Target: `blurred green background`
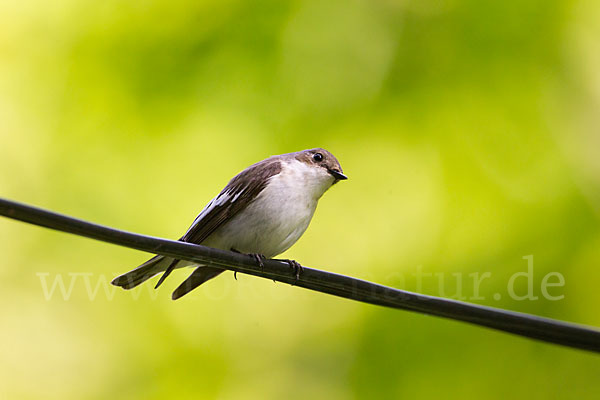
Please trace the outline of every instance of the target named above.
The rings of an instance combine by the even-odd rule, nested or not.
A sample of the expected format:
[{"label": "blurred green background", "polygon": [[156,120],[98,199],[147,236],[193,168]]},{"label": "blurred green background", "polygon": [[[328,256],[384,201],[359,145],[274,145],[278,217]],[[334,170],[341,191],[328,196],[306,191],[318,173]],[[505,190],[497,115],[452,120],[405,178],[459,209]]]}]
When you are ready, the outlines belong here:
[{"label": "blurred green background", "polygon": [[[236,172],[270,155],[321,146],[336,154],[350,178],[325,194],[307,233],[285,256],[301,263],[402,288],[599,326],[600,244],[600,4],[592,0],[488,2],[470,0],[280,1],[1,1],[0,8],[0,195],[118,228],[170,238],[178,238],[202,208]],[[169,295],[189,271],[176,271],[157,292],[151,282],[130,293],[107,285],[108,280],[149,258],[147,254],[2,219],[0,225],[0,398],[273,398],[472,398],[499,399],[596,398],[600,393],[600,357],[447,320],[365,305],[249,276],[225,274],[175,303]],[[534,256],[533,300],[519,300],[507,294],[510,277],[527,269],[526,256]],[[542,297],[540,284],[548,272],[561,272],[566,285],[548,290],[558,301]],[[488,273],[476,294],[471,278]],[[527,280],[518,278],[515,293],[527,293]]]}]

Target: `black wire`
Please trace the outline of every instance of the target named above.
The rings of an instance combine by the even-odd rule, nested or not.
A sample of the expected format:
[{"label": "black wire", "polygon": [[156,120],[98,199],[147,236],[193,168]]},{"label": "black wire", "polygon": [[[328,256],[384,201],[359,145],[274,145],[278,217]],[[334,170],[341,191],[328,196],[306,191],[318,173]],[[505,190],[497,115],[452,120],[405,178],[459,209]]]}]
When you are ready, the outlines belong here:
[{"label": "black wire", "polygon": [[600,331],[593,328],[537,316],[410,292],[388,287],[346,276],[305,267],[298,279],[287,262],[274,260],[264,260],[264,267],[258,266],[254,258],[249,256],[193,244],[132,233],[96,224],[16,202],[0,198],[0,215],[25,222],[102,241],[148,252],[172,257],[292,284],[299,287],[367,303],[433,315],[470,323],[543,341],[596,352],[600,352]]}]

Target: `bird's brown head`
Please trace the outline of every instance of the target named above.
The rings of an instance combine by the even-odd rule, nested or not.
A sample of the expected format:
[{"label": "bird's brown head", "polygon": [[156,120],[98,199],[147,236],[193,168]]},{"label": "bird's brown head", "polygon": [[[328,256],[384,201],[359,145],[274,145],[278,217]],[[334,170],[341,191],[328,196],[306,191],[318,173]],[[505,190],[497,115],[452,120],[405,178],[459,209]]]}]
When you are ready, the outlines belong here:
[{"label": "bird's brown head", "polygon": [[343,174],[343,171],[340,164],[334,155],[322,148],[315,148],[313,149],[305,150],[297,153],[295,158],[299,161],[312,166],[320,167],[327,171],[332,176],[335,178],[335,182],[347,179],[347,176]]}]

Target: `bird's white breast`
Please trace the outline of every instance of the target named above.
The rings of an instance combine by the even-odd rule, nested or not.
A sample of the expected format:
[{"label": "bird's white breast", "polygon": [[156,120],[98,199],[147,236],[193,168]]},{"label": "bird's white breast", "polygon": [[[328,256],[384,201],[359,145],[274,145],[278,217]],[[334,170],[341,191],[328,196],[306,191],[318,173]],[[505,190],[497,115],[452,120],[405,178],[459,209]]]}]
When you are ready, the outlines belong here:
[{"label": "bird's white breast", "polygon": [[280,173],[271,177],[265,189],[243,210],[213,233],[203,244],[209,246],[228,250],[232,248],[243,253],[258,253],[270,258],[284,252],[298,240],[307,228],[316,208],[318,200],[333,183],[334,179],[322,168],[308,165],[296,160],[282,162],[282,169]]}]

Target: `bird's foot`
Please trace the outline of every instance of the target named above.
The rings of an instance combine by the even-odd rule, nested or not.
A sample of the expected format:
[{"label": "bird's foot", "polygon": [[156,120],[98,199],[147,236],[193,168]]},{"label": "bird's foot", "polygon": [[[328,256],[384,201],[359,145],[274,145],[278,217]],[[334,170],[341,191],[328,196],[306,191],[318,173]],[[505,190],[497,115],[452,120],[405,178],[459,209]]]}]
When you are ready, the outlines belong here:
[{"label": "bird's foot", "polygon": [[262,271],[264,268],[264,264],[263,260],[267,259],[266,258],[263,254],[256,253],[252,253],[248,255],[252,256],[255,259],[258,265],[261,269]]},{"label": "bird's foot", "polygon": [[301,264],[294,260],[288,259],[286,259],[282,261],[284,261],[293,269],[295,276],[297,282],[299,278],[303,270],[303,268]]},{"label": "bird's foot", "polygon": [[[254,258],[261,269],[261,270],[264,269],[264,262],[263,262],[266,258],[263,254],[257,253],[250,253],[246,255],[248,255]],[[234,248],[229,249],[236,253],[243,254],[245,254],[239,251]],[[234,278],[236,276],[234,271]]]}]

